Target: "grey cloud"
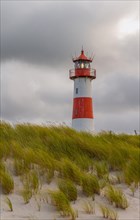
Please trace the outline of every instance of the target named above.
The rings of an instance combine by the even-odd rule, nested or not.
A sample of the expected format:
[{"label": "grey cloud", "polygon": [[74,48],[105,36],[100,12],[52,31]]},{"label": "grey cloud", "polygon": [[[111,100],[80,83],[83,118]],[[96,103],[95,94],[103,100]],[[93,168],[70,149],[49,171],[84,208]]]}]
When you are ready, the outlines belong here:
[{"label": "grey cloud", "polygon": [[120,114],[108,112],[109,113],[103,113],[101,114],[97,112],[97,113],[94,120],[95,128],[97,131],[106,130],[110,131],[111,130],[115,132],[124,133],[122,132],[133,133],[134,135],[134,130],[140,131],[139,122],[140,117],[139,116],[139,112],[137,111],[127,111]]},{"label": "grey cloud", "polygon": [[[13,62],[11,63],[6,63],[2,65],[2,72],[6,73],[2,75],[2,85],[1,89],[2,93],[1,100],[1,118],[16,121],[22,121],[29,120],[27,121],[35,120],[38,118],[43,118],[40,120],[56,120],[56,121],[60,120],[62,121],[67,120],[68,117],[71,117],[72,101],[72,84],[70,88],[68,85],[71,84],[67,76],[67,85],[65,82],[65,72],[62,73],[62,77],[57,75],[57,73],[53,72],[49,69],[38,68],[35,66],[31,66],[26,64]],[[48,76],[47,72],[52,74]]]},{"label": "grey cloud", "polygon": [[[108,56],[109,45],[112,40],[115,44],[115,37],[112,39],[112,31],[115,27],[119,17],[124,16],[132,8],[130,7],[135,5],[129,2],[126,9],[126,3],[120,3],[90,2],[57,2],[50,4],[49,2],[34,4],[34,1],[32,4],[27,2],[21,5],[15,2],[9,4],[3,3],[2,30],[2,50],[1,48],[2,59],[16,59],[23,60],[27,62],[36,63],[43,65],[52,65],[54,66],[63,65],[70,59],[70,55],[74,53],[75,50],[80,49],[83,44],[90,53],[95,49],[97,54],[102,56],[102,53]],[[113,53],[109,54],[113,56]]]},{"label": "grey cloud", "polygon": [[138,112],[139,94],[139,76],[137,75],[132,75],[121,73],[116,72],[111,74],[110,74],[105,77],[105,76],[97,82],[94,83],[94,95],[96,110],[103,113],[108,112],[112,112],[120,114],[120,112],[125,112],[131,110],[137,110]]},{"label": "grey cloud", "polygon": [[2,107],[1,115],[3,119],[15,122],[20,121],[43,122],[47,120],[56,121],[64,121],[71,120],[72,110],[73,82],[69,80],[68,75],[69,68],[73,68],[71,57],[76,50],[78,56],[82,45],[83,45],[85,50],[89,55],[94,51],[95,57],[92,66],[97,69],[97,78],[93,83],[93,95],[95,119],[95,126],[97,130],[104,129],[119,131],[131,131],[138,128],[139,94],[138,74],[139,68],[138,33],[129,35],[122,40],[118,39],[117,32],[117,24],[123,18],[134,14],[138,15],[138,3],[133,1],[114,2],[106,1],[75,1],[58,2],[42,1],[2,1],[1,39],[2,77],[1,97]]}]

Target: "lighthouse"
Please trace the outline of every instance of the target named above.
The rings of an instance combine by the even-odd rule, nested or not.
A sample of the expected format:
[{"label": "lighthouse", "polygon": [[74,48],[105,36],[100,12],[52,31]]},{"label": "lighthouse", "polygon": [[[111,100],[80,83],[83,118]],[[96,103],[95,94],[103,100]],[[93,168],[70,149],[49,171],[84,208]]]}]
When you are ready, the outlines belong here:
[{"label": "lighthouse", "polygon": [[93,111],[92,91],[92,80],[96,78],[96,70],[91,68],[91,64],[93,59],[89,58],[84,54],[83,48],[79,57],[73,58],[74,65],[74,69],[69,70],[69,78],[74,81],[73,103],[72,123],[72,128],[77,129],[75,130],[80,131],[93,132],[94,131],[93,118],[94,118]]}]

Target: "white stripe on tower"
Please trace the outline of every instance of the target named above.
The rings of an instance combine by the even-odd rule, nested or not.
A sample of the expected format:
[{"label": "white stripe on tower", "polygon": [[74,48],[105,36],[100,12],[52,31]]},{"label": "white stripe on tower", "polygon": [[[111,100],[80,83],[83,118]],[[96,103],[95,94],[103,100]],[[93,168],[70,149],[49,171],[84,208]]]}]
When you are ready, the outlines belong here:
[{"label": "white stripe on tower", "polygon": [[91,79],[87,77],[77,77],[79,78],[75,78],[74,83],[74,96],[73,96],[74,98],[79,97],[92,97],[92,92]]}]

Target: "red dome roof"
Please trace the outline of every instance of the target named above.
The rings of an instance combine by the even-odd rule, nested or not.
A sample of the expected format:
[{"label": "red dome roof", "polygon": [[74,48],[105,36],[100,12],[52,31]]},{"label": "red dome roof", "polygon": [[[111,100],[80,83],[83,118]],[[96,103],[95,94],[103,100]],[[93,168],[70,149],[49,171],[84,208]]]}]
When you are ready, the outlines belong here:
[{"label": "red dome roof", "polygon": [[78,58],[74,58],[73,61],[74,62],[82,60],[92,62],[92,59],[85,56],[83,48],[80,55]]}]

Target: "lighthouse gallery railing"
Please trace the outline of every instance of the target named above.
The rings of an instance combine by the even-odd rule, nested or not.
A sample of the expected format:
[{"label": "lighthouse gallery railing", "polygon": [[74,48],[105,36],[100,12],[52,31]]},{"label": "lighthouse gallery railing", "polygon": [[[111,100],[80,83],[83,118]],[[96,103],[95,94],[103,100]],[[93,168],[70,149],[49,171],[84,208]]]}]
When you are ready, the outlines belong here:
[{"label": "lighthouse gallery railing", "polygon": [[96,78],[96,69],[91,68],[89,69],[84,68],[82,69],[73,69],[69,70],[69,78],[73,79],[71,78],[73,78],[85,76],[90,77],[94,79]]}]

